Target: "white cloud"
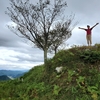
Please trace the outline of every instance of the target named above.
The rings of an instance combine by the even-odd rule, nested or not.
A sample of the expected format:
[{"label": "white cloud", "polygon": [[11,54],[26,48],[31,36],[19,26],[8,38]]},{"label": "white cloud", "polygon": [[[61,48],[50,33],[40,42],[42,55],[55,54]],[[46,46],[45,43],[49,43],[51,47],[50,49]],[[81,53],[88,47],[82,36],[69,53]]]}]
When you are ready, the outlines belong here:
[{"label": "white cloud", "polygon": [[20,48],[19,51],[13,50],[11,49],[13,48],[7,48],[1,47],[0,50],[0,69],[10,69],[14,70],[15,69],[16,70],[29,69],[37,65],[42,64],[43,64],[42,54],[33,54],[35,53],[31,54],[26,51],[28,50],[22,50],[26,52],[20,52]]}]

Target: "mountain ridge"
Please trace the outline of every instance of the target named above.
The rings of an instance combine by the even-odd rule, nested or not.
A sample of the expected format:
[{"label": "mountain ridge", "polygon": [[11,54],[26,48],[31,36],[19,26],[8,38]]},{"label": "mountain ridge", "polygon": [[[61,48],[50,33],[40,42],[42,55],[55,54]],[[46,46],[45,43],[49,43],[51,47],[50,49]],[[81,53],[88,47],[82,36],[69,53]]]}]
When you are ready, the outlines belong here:
[{"label": "mountain ridge", "polygon": [[0,77],[0,81],[12,80],[11,79],[9,76],[5,75],[1,75]]},{"label": "mountain ridge", "polygon": [[16,70],[0,70],[0,76],[4,75],[9,76],[15,78],[22,76],[25,72],[26,72],[28,71]]}]

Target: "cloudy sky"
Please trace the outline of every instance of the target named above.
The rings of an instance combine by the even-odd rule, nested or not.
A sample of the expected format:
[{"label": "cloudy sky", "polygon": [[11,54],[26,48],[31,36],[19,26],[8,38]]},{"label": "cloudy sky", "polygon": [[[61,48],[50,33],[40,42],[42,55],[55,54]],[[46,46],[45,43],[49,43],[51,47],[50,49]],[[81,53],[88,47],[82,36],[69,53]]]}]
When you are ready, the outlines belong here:
[{"label": "cloudy sky", "polygon": [[[0,69],[15,70],[24,70],[31,69],[33,66],[42,64],[43,62],[43,52],[40,50],[36,48],[33,48],[31,44],[17,36],[9,30],[7,26],[11,21],[9,17],[5,14],[5,10],[6,12],[8,5],[9,7],[9,0],[0,0]],[[86,34],[84,30],[79,30],[78,27],[82,27],[86,28],[86,24],[87,25],[93,26],[95,23],[100,22],[100,11],[99,13],[100,7],[100,0],[67,0],[68,7],[67,7],[65,11],[65,15],[69,15],[72,13],[76,14],[75,15],[75,20],[80,22],[78,24],[72,32],[72,37],[65,42],[71,46],[74,45],[87,45],[86,42]],[[100,28],[100,24],[93,29],[92,34],[93,45],[96,43],[100,43],[100,32],[99,34]]]}]

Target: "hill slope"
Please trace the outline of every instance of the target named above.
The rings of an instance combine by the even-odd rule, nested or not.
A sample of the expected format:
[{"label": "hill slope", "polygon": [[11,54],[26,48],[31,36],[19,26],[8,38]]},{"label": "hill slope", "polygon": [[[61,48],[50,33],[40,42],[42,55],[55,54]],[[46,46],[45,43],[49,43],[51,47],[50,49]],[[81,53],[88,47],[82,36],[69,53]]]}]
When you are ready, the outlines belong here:
[{"label": "hill slope", "polygon": [[[49,68],[47,70],[44,65],[38,66],[37,66],[32,69],[27,73],[19,79],[13,80],[14,81],[2,82],[0,84],[0,96],[1,100],[100,100],[100,45],[96,45],[92,47],[86,47],[84,46],[80,47],[76,47],[76,46],[68,50],[62,50],[57,53],[53,58],[48,60],[47,65],[45,65]],[[58,73],[55,69],[58,67],[62,67],[62,71]]]}]

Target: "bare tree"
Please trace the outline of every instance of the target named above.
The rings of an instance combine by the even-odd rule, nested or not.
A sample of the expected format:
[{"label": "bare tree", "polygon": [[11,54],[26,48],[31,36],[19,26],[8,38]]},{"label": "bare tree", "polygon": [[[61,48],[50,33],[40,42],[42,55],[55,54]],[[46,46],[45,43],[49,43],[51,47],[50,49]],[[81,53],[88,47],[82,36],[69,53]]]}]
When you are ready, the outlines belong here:
[{"label": "bare tree", "polygon": [[[11,30],[12,31],[19,36],[19,37],[28,39],[30,41],[36,46],[44,51],[44,64],[47,60],[47,52],[51,45],[55,42],[57,43],[57,39],[53,40],[53,37],[52,40],[54,42],[51,42],[51,31],[53,23],[59,19],[62,14],[62,13],[67,5],[67,3],[65,1],[61,0],[54,0],[54,2],[52,2],[49,0],[38,0],[40,1],[36,4],[31,4],[33,3],[29,1],[31,0],[10,0],[10,4],[11,6],[7,8],[7,10],[6,14],[8,14],[11,19],[14,23],[15,25],[13,26],[9,25],[9,27]],[[56,34],[55,38],[59,37],[59,40],[63,38],[60,38],[58,32],[56,32]],[[54,31],[53,34],[55,34]],[[63,37],[63,32],[62,35]],[[58,29],[57,31],[59,31]]]}]

